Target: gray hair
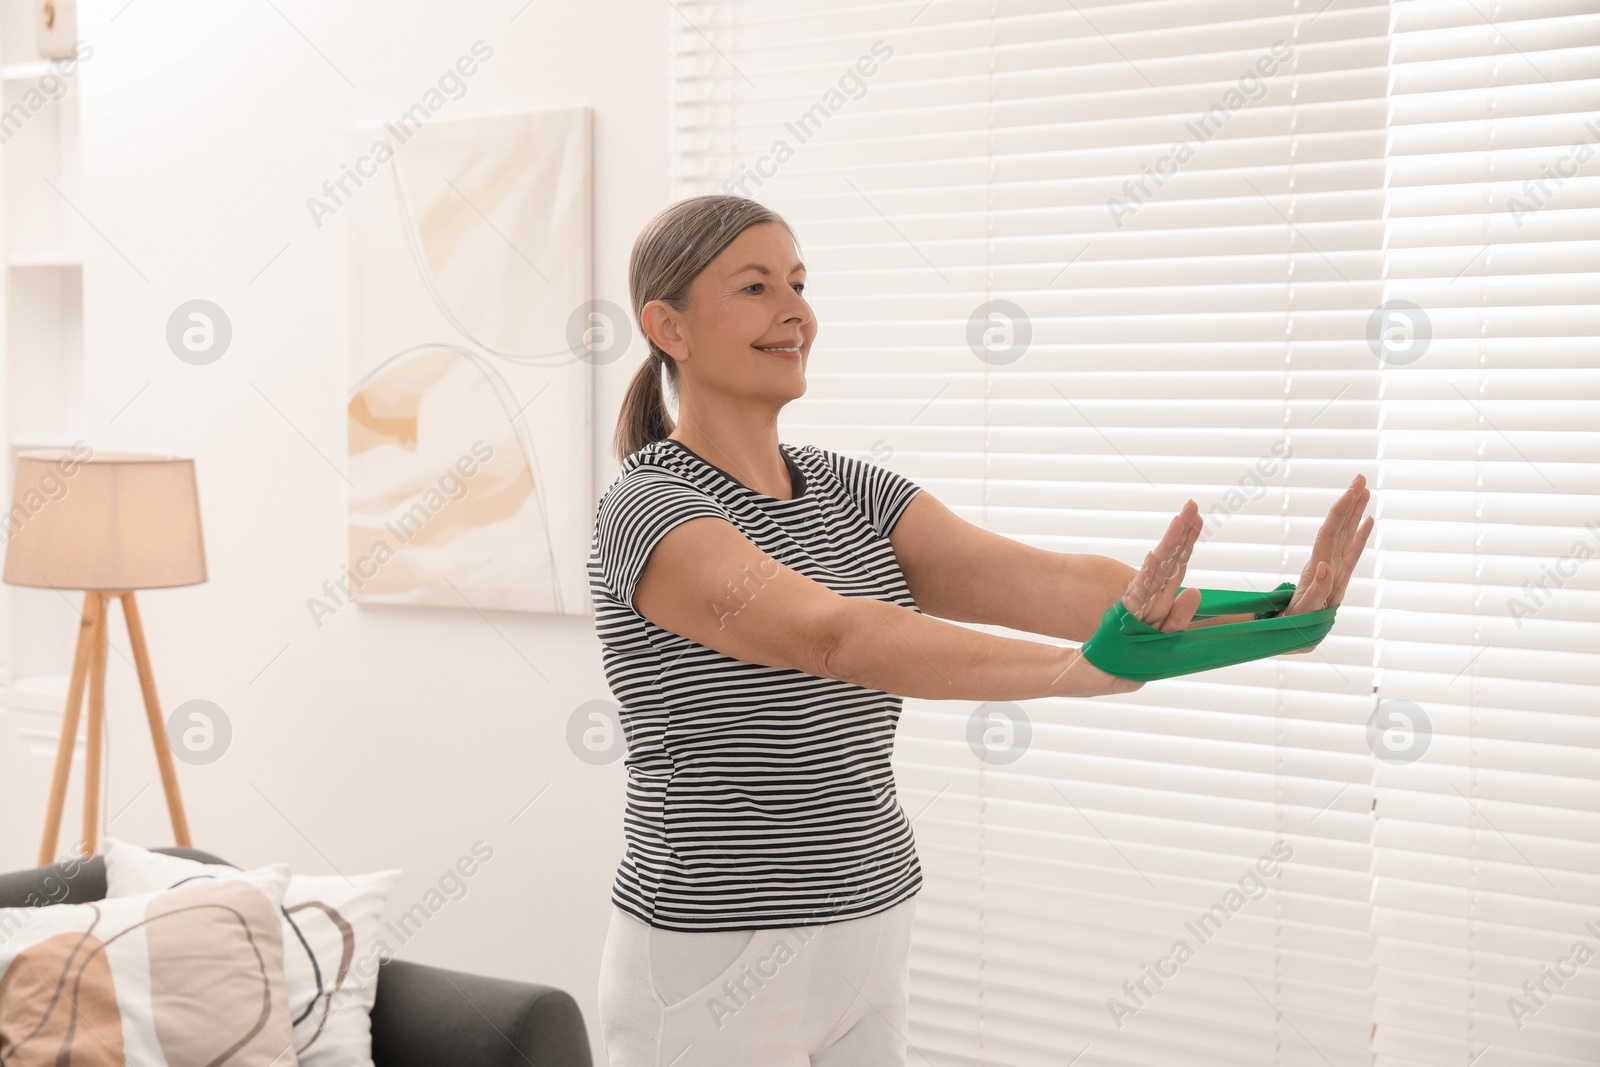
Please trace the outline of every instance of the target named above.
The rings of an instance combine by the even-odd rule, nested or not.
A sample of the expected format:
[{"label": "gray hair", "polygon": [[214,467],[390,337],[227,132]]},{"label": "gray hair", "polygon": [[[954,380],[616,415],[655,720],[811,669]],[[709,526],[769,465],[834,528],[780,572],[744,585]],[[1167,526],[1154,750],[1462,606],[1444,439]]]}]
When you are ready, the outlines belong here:
[{"label": "gray hair", "polygon": [[645,445],[666,438],[676,426],[668,412],[662,381],[663,370],[677,401],[679,383],[677,362],[655,344],[642,329],[642,308],[659,299],[680,312],[688,311],[692,287],[697,277],[748,227],[774,221],[789,228],[785,220],[772,210],[746,197],[720,194],[708,194],[680,200],[660,212],[640,233],[631,252],[629,267],[630,296],[634,317],[649,346],[649,353],[632,378],[623,399],[612,444],[619,462]]}]

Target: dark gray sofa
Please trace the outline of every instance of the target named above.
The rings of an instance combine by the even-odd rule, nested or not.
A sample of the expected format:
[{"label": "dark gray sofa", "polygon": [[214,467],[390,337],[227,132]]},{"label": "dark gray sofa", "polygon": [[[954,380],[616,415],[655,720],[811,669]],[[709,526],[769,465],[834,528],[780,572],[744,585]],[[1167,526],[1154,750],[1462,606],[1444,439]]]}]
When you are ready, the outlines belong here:
[{"label": "dark gray sofa", "polygon": [[[560,1067],[593,1067],[585,1025],[578,1005],[569,993],[556,988],[465,973],[391,958],[381,962],[371,1023],[374,1067]],[[0,874],[0,908],[101,900],[106,894],[105,858],[98,855],[77,862]],[[203,851],[184,847],[162,847],[153,851],[210,863],[229,862]]]}]

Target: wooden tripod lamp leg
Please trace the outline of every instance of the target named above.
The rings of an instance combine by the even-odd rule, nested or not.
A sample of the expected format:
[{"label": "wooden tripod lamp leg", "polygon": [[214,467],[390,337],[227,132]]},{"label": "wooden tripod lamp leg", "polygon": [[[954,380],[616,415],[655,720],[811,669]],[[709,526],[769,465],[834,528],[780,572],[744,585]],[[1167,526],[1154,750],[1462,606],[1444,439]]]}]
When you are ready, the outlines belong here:
[{"label": "wooden tripod lamp leg", "polygon": [[86,746],[86,775],[84,793],[83,826],[84,854],[91,855],[96,851],[100,801],[102,740],[104,719],[104,695],[108,638],[106,624],[108,619],[107,600],[103,593],[95,593],[99,603],[97,613],[98,621],[92,641],[89,672],[89,692]]},{"label": "wooden tripod lamp leg", "polygon": [[92,647],[96,632],[104,627],[104,601],[99,593],[91,591],[86,593],[58,747],[50,798],[39,856],[39,867],[54,863],[67,787],[70,779],[71,763]]},{"label": "wooden tripod lamp leg", "polygon": [[190,846],[191,842],[165,726],[162,716],[141,622],[133,590],[120,593],[125,619],[128,626],[139,681],[177,846]]}]

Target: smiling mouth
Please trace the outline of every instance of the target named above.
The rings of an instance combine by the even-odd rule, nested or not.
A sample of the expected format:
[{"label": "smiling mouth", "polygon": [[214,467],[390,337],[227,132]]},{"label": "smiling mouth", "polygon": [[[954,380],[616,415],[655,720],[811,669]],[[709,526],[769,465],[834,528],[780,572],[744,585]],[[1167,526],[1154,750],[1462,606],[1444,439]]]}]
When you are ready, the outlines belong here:
[{"label": "smiling mouth", "polygon": [[799,346],[787,347],[772,347],[752,346],[757,350],[771,354],[786,355],[798,355],[800,351]]}]

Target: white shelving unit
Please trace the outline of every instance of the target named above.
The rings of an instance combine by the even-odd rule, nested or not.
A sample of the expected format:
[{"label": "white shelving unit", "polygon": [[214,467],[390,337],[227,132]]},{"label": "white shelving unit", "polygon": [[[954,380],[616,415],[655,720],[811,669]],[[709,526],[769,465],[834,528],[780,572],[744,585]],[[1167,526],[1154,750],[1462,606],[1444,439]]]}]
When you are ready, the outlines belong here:
[{"label": "white shelving unit", "polygon": [[[0,248],[4,249],[5,283],[0,299],[0,384],[0,439],[7,443],[0,478],[0,508],[9,508],[18,450],[69,446],[83,435],[77,432],[83,372],[83,221],[73,206],[80,202],[79,98],[92,63],[46,59],[37,54],[34,24],[40,0],[0,0],[0,69],[4,78],[0,103],[0,200]],[[63,603],[61,593],[0,585],[0,814],[0,870],[33,865],[76,639],[76,601]],[[70,789],[60,848],[63,853],[75,838],[80,818]],[[74,766],[74,782],[81,784],[82,766]]]}]

